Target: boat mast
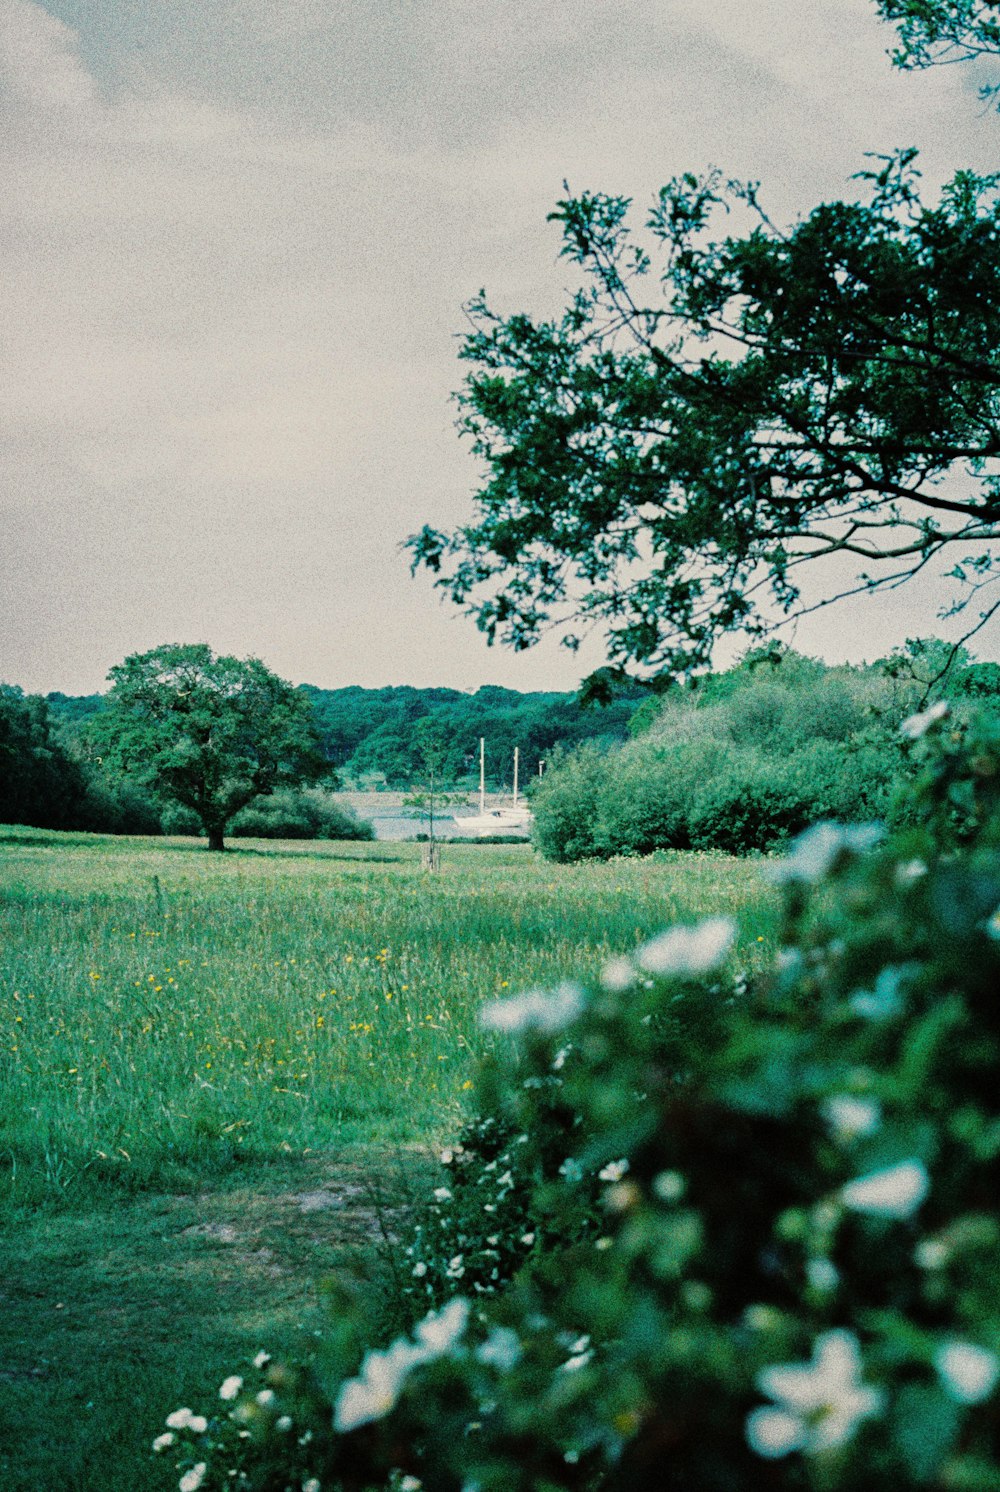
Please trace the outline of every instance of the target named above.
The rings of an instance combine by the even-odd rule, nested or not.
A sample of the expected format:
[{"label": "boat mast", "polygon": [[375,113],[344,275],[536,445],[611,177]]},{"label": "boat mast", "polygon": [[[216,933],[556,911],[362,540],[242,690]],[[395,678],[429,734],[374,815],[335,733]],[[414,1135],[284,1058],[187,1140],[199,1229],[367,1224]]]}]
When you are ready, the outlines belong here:
[{"label": "boat mast", "polygon": [[518,775],[519,753],[519,748],[515,745],[514,752],[514,765],[513,788],[513,802],[512,806],[516,809],[518,798]]},{"label": "boat mast", "polygon": [[479,809],[480,816],[485,813],[485,738],[481,737],[480,742],[480,786]]}]

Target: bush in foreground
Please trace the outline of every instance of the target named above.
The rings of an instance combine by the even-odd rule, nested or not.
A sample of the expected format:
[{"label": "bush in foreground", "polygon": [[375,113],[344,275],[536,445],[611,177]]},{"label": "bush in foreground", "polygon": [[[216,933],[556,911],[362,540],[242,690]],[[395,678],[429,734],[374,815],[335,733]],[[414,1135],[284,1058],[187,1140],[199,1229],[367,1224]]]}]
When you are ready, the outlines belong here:
[{"label": "bush in foreground", "polygon": [[228,1378],[211,1413],[174,1412],[157,1445],[177,1461],[180,1488],[425,1489],[442,1492],[674,1488],[970,1489],[1000,1489],[1000,1107],[996,1080],[1000,1055],[1000,729],[988,722],[961,739],[938,708],[905,724],[923,768],[910,830],[886,843],[875,829],[819,823],[772,870],[785,899],[784,945],[770,977],[747,991],[729,964],[735,929],[726,918],[670,930],[608,967],[598,988],[532,992],[486,1007],[485,1024],[516,1039],[483,1077],[484,1119],[452,1151],[406,1263],[431,1310],[389,1345],[373,1348],[363,1306],[342,1289],[322,1352],[308,1371],[260,1362],[261,1381]]}]

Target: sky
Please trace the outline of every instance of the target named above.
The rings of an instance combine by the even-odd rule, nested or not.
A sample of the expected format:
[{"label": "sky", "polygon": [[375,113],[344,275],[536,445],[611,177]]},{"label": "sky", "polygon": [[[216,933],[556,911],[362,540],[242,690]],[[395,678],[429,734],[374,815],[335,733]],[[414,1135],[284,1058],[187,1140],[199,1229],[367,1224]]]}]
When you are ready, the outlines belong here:
[{"label": "sky", "polygon": [[[867,152],[917,144],[930,186],[962,167],[994,169],[1000,121],[977,102],[975,77],[958,68],[903,75],[884,56],[894,39],[866,0],[399,0],[0,0],[0,240],[5,280],[0,316],[0,678],[31,691],[95,692],[123,656],[169,642],[207,641],[217,652],[258,656],[285,678],[324,686],[401,684],[570,689],[603,658],[597,639],[575,658],[550,640],[525,654],[494,648],[410,566],[401,542],[425,522],[447,528],[470,518],[479,469],[455,428],[463,304],[483,286],[499,310],[557,314],[569,279],[548,213],[568,185],[632,195],[641,208],[677,172],[720,165],[729,176],[759,180],[771,215],[788,222],[823,198],[844,194]],[[855,603],[801,623],[794,645],[834,661],[879,656],[908,636],[948,631],[934,615],[946,592],[932,581],[880,603]],[[979,655],[1000,658],[1000,629],[977,639]]]}]

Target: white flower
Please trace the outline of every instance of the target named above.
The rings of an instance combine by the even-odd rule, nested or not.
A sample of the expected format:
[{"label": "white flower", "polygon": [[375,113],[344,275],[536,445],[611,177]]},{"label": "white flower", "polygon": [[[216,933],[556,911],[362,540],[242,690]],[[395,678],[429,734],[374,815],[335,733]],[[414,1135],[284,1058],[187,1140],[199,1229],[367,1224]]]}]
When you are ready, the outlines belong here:
[{"label": "white flower", "polygon": [[415,1277],[420,1278],[427,1274],[427,1264],[423,1261],[419,1261],[414,1266],[412,1270],[412,1275]]},{"label": "white flower", "polygon": [[292,1428],[292,1417],[286,1414],[279,1417],[275,1423],[275,1429],[280,1432],[286,1432]]},{"label": "white flower", "polygon": [[159,1453],[173,1445],[175,1443],[176,1437],[173,1432],[168,1431],[156,1437],[152,1443],[152,1448],[154,1452]]},{"label": "white flower", "polygon": [[873,990],[860,990],[852,995],[849,1004],[854,1013],[868,1019],[877,1021],[891,1019],[903,1011],[902,987],[912,967],[891,965],[882,969],[878,975]]},{"label": "white flower", "polygon": [[585,1334],[572,1343],[569,1349],[571,1355],[567,1361],[562,1364],[562,1371],[573,1372],[580,1370],[590,1362],[593,1356],[590,1336]]},{"label": "white flower", "polygon": [[448,1188],[444,1187],[439,1187],[434,1189],[433,1194],[434,1200],[443,1201],[451,1200],[452,1194]]},{"label": "white flower", "polygon": [[806,1267],[806,1277],[809,1285],[814,1289],[825,1294],[836,1289],[840,1277],[835,1265],[828,1259],[824,1257],[816,1257],[808,1260]]},{"label": "white flower", "polygon": [[905,887],[913,884],[924,876],[928,874],[928,868],[925,862],[918,858],[897,864],[894,878],[898,886]]},{"label": "white flower", "polygon": [[446,1148],[440,1152],[439,1159],[441,1164],[446,1165],[452,1164],[454,1157],[454,1152],[450,1149]]},{"label": "white flower", "polygon": [[865,1214],[901,1220],[910,1217],[925,1199],[930,1185],[930,1180],[925,1166],[919,1160],[909,1160],[855,1179],[841,1189],[840,1200],[847,1207]]},{"label": "white flower", "polygon": [[912,715],[902,722],[899,729],[900,734],[912,740],[920,739],[931,725],[949,714],[949,704],[944,701],[937,701],[926,710]]},{"label": "white flower", "polygon": [[184,1407],[170,1413],[165,1422],[169,1429],[182,1429],[186,1428],[190,1425],[192,1418],[192,1411],[188,1408]]},{"label": "white flower", "polygon": [[844,1094],[829,1097],[822,1106],[823,1116],[830,1125],[837,1140],[848,1141],[875,1133],[881,1122],[881,1110],[878,1101]]},{"label": "white flower", "polygon": [[465,1330],[470,1310],[468,1301],[456,1297],[438,1313],[430,1312],[416,1328],[416,1343],[399,1338],[386,1351],[370,1351],[363,1360],[360,1375],[342,1384],[335,1406],[334,1423],[337,1431],[346,1432],[383,1417],[395,1406],[406,1378],[412,1369],[448,1352]]},{"label": "white flower", "polygon": [[535,989],[511,998],[492,1002],[483,1007],[479,1015],[480,1024],[484,1029],[513,1034],[532,1029],[545,1033],[552,1033],[561,1029],[580,1014],[584,1005],[584,993],[580,986],[567,981],[551,992]]},{"label": "white flower", "polygon": [[311,1477],[302,1483],[301,1492],[322,1492],[320,1480],[314,1477]]},{"label": "white flower", "polygon": [[605,964],[601,974],[601,982],[604,988],[611,992],[623,992],[632,986],[636,979],[636,971],[630,960],[622,955],[611,959]]},{"label": "white flower", "polygon": [[922,1240],[916,1247],[913,1254],[914,1262],[922,1269],[933,1270],[941,1268],[948,1262],[950,1252],[946,1244],[940,1240],[931,1238]]},{"label": "white flower", "polygon": [[619,1182],[629,1170],[629,1162],[627,1158],[607,1163],[598,1173],[598,1179],[610,1182]]},{"label": "white flower", "polygon": [[960,1403],[969,1405],[979,1403],[990,1397],[1000,1377],[1000,1360],[996,1353],[971,1343],[956,1340],[943,1345],[935,1354],[934,1365],[947,1392]]},{"label": "white flower", "polygon": [[189,1418],[187,1427],[193,1434],[203,1434],[207,1429],[207,1419],[203,1416],[197,1415],[193,1415]]},{"label": "white flower", "polygon": [[394,1408],[403,1384],[411,1369],[424,1360],[423,1352],[404,1341],[397,1341],[386,1351],[367,1353],[362,1363],[360,1376],[343,1382],[335,1405],[334,1428],[343,1433],[379,1419]]},{"label": "white flower", "polygon": [[446,1273],[448,1277],[454,1279],[461,1278],[465,1271],[464,1266],[464,1257],[461,1253],[451,1259],[446,1268]]},{"label": "white flower", "polygon": [[225,1401],[230,1401],[235,1399],[239,1393],[243,1385],[243,1378],[237,1375],[232,1375],[224,1380],[219,1390],[219,1398]]},{"label": "white flower", "polygon": [[648,973],[665,977],[674,976],[695,976],[705,974],[719,967],[727,957],[735,941],[737,926],[731,917],[708,918],[693,926],[681,925],[671,927],[641,947],[635,957],[641,968]]},{"label": "white flower", "polygon": [[834,1329],[816,1339],[812,1363],[775,1365],[757,1374],[758,1388],[773,1400],[775,1405],[753,1410],[746,1420],[746,1436],[752,1451],[771,1460],[799,1450],[809,1455],[842,1445],[851,1439],[861,1421],[879,1412],[884,1398],[878,1390],[862,1385],[860,1378],[861,1359],[858,1341],[852,1333]]},{"label": "white flower", "polygon": [[656,1197],[660,1200],[668,1203],[677,1201],[683,1196],[685,1189],[685,1179],[676,1171],[665,1171],[658,1174],[653,1180],[652,1189]]},{"label": "white flower", "polygon": [[179,1480],[179,1492],[197,1492],[201,1486],[207,1469],[207,1463],[201,1461],[185,1473]]},{"label": "white flower", "polygon": [[500,1372],[508,1372],[515,1366],[521,1356],[521,1346],[517,1334],[508,1327],[494,1326],[486,1339],[475,1351],[475,1356],[479,1362],[494,1367]]},{"label": "white flower", "polygon": [[559,1166],[559,1174],[563,1176],[568,1182],[572,1183],[580,1181],[583,1175],[583,1171],[579,1162],[574,1157],[569,1157]]},{"label": "white flower", "polygon": [[262,1349],[257,1354],[253,1360],[255,1369],[262,1370],[271,1360],[271,1355]]},{"label": "white flower", "polygon": [[796,881],[815,883],[824,877],[843,854],[861,854],[872,848],[881,839],[883,830],[877,825],[844,825],[830,821],[823,821],[812,826],[794,840],[788,856],[768,866],[765,873],[771,881],[779,884]]},{"label": "white flower", "polygon": [[520,1236],[520,1242],[527,1247],[531,1247],[534,1243],[536,1234],[532,1231],[530,1231]]},{"label": "white flower", "polygon": [[399,1492],[419,1492],[423,1485],[420,1479],[408,1474],[403,1476],[399,1483]]},{"label": "white flower", "polygon": [[271,1408],[277,1399],[274,1390],[268,1388],[257,1393],[256,1397],[256,1401],[262,1408]]},{"label": "white flower", "polygon": [[464,1333],[468,1320],[470,1310],[469,1301],[457,1296],[439,1311],[429,1313],[416,1327],[416,1338],[429,1358],[444,1355]]}]

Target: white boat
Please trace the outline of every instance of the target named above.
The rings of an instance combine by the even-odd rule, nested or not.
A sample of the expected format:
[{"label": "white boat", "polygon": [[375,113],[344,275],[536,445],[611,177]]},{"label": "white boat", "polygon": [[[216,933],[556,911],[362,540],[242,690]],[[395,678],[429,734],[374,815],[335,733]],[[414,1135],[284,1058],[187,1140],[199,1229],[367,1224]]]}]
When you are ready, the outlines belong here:
[{"label": "white boat", "polygon": [[485,802],[485,739],[480,739],[480,771],[479,812],[472,815],[453,815],[453,820],[463,831],[483,835],[501,833],[529,828],[533,820],[532,811],[526,805],[518,804],[518,778],[519,748],[515,748],[513,799],[511,803],[487,809]]}]

